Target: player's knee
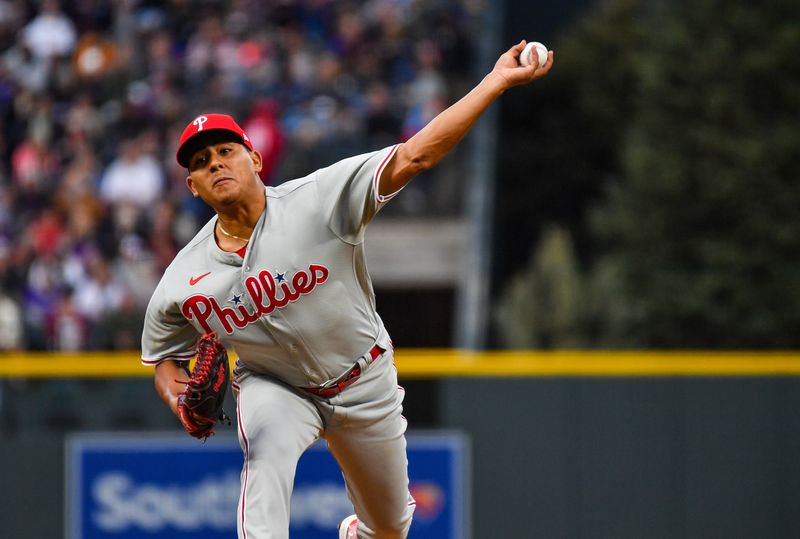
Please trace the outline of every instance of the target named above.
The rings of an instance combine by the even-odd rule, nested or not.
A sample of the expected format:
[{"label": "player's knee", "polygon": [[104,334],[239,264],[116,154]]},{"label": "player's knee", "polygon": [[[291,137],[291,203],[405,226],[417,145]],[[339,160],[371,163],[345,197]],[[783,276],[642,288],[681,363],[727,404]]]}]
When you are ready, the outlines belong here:
[{"label": "player's knee", "polygon": [[408,511],[403,516],[401,520],[385,525],[378,525],[371,536],[377,539],[403,539],[407,538],[410,528],[412,520],[412,511]]}]

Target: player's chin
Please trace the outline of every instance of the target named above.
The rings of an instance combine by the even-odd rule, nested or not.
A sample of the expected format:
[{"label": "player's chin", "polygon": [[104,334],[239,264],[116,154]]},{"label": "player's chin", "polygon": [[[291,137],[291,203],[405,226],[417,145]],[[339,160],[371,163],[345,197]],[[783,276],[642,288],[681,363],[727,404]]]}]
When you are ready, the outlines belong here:
[{"label": "player's chin", "polygon": [[226,194],[214,197],[214,200],[212,206],[217,207],[230,207],[235,206],[241,203],[241,198],[235,194],[231,193],[226,193]]},{"label": "player's chin", "polygon": [[226,198],[232,196],[238,195],[241,190],[239,183],[232,179],[221,179],[213,183],[211,187],[211,192],[213,196]]},{"label": "player's chin", "polygon": [[239,189],[234,186],[221,185],[221,186],[212,188],[205,198],[206,202],[214,206],[226,206],[238,203],[241,199],[241,194]]}]

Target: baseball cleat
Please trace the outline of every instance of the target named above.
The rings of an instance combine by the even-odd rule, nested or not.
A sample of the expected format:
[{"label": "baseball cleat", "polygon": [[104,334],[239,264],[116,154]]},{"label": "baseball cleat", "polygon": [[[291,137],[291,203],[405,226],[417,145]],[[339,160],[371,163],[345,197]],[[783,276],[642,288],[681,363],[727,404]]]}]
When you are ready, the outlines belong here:
[{"label": "baseball cleat", "polygon": [[358,520],[356,515],[350,515],[343,520],[339,525],[338,529],[339,533],[339,539],[357,539],[356,528],[357,530]]}]

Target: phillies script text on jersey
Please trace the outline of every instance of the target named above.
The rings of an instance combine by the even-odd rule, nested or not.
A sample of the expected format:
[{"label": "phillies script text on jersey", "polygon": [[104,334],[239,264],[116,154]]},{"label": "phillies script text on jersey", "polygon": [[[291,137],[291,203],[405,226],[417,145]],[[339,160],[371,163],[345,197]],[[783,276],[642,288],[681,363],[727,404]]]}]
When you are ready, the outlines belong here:
[{"label": "phillies script text on jersey", "polygon": [[307,270],[298,271],[290,280],[282,274],[278,274],[278,285],[272,273],[266,270],[260,271],[257,276],[249,276],[244,280],[245,288],[256,310],[250,311],[245,304],[240,302],[234,307],[221,307],[214,296],[194,295],[185,300],[181,307],[183,315],[189,320],[196,319],[206,332],[213,331],[208,322],[211,317],[216,315],[227,333],[232,334],[235,327],[241,329],[279,308],[283,308],[289,303],[297,300],[301,295],[310,293],[319,285],[327,280],[330,272],[326,266],[312,263]]}]

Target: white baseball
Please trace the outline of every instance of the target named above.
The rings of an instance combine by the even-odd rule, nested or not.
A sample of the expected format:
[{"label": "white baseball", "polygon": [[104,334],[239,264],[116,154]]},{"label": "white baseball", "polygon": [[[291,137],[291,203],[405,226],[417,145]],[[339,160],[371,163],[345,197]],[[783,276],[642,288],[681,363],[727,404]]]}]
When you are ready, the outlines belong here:
[{"label": "white baseball", "polygon": [[519,61],[522,66],[527,66],[531,64],[533,51],[535,49],[538,55],[538,63],[539,67],[543,66],[546,62],[548,58],[548,51],[545,45],[539,42],[528,42],[520,55]]}]

